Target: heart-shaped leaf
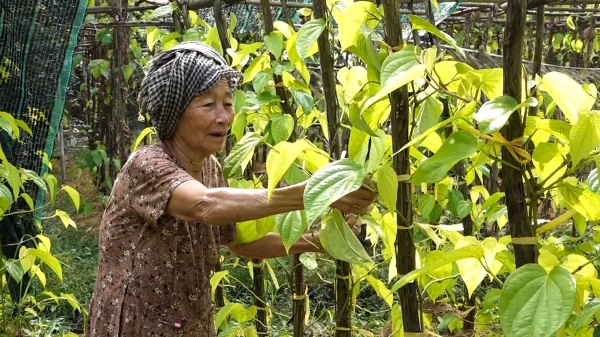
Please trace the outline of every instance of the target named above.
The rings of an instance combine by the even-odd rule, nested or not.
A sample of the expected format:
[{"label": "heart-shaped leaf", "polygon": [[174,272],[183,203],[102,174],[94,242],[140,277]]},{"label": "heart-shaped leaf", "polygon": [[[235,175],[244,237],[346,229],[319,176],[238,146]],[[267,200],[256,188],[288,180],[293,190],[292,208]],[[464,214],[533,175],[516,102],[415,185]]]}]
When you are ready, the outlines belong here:
[{"label": "heart-shaped leaf", "polygon": [[574,307],[576,298],[576,281],[569,271],[557,265],[549,274],[544,268],[537,264],[528,264],[521,267],[509,276],[504,285],[499,302],[499,310],[501,326],[507,337],[527,336],[546,337],[551,336],[566,323],[570,316]]},{"label": "heart-shaped leaf", "polygon": [[365,178],[365,169],[360,165],[349,159],[344,159],[328,164],[316,172],[308,181],[304,193],[303,199],[307,217],[308,224],[311,224],[322,215],[325,210],[329,208],[332,203],[349,193],[360,188]]}]

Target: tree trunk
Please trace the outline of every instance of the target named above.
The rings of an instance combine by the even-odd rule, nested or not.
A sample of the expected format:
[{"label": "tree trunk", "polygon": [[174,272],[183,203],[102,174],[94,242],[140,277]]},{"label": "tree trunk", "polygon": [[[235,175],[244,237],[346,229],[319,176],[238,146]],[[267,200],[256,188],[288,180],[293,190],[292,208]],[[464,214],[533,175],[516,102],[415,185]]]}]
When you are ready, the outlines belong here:
[{"label": "tree trunk", "polygon": [[[517,268],[528,263],[535,263],[537,254],[536,243],[532,224],[528,218],[526,192],[521,172],[523,165],[515,158],[511,154],[506,147],[502,147],[502,185],[505,195],[511,234],[513,241],[516,265]],[[523,77],[522,66],[522,58],[527,2],[518,0],[509,0],[507,8],[507,20],[505,28],[503,51],[504,94],[516,98],[519,103],[522,99],[522,81]],[[523,136],[524,128],[522,121],[522,115],[520,111],[516,111],[509,119],[508,124],[503,127],[501,131],[503,137],[509,142]]]},{"label": "tree trunk", "polygon": [[254,277],[253,280],[255,300],[255,305],[257,308],[257,312],[256,329],[258,336],[269,336],[268,328],[267,307],[265,300],[264,277],[263,269],[262,267],[266,260],[252,259],[253,267],[253,273]]},{"label": "tree trunk", "polygon": [[[401,181],[398,186],[397,203],[397,222],[396,255],[397,271],[399,275],[405,275],[415,269],[415,247],[412,235],[412,218],[411,185]],[[405,144],[409,142],[409,112],[407,88],[403,87],[390,94],[393,153],[395,153]],[[406,332],[418,332],[422,330],[419,313],[418,285],[416,281],[399,289],[398,294],[400,298],[404,328]],[[399,11],[399,4],[397,0],[385,0],[383,4],[385,16],[385,31],[388,44],[393,47],[403,45]],[[398,175],[410,174],[409,152],[407,148],[393,158],[394,169]]]}]

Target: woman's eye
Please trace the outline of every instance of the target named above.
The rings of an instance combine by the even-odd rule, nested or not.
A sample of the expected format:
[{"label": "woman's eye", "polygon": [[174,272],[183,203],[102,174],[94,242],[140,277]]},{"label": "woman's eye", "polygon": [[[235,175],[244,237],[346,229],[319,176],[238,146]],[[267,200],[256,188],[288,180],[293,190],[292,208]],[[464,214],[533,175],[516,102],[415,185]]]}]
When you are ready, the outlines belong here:
[{"label": "woman's eye", "polygon": [[202,107],[211,107],[215,104],[212,102],[206,102],[202,104]]}]

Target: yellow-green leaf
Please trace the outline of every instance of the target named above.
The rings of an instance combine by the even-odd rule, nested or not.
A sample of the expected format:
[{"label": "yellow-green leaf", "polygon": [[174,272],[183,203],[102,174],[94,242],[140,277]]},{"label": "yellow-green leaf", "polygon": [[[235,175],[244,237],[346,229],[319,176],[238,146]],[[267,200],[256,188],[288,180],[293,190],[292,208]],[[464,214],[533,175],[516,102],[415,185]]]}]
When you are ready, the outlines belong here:
[{"label": "yellow-green leaf", "polygon": [[146,32],[147,44],[151,52],[153,49],[155,44],[159,41],[160,37],[160,33],[161,31],[159,28],[155,27],[149,27]]},{"label": "yellow-green leaf", "polygon": [[382,165],[377,171],[378,192],[384,204],[390,213],[394,213],[396,210],[396,206],[398,186],[398,182],[397,175],[394,169],[387,165]]},{"label": "yellow-green leaf", "polygon": [[[487,274],[487,272],[484,268],[480,260],[475,258],[468,258],[456,262],[460,272],[461,277],[465,283],[470,298],[475,290],[483,280]],[[469,236],[459,239],[455,247],[457,249],[470,246],[482,248],[482,244],[474,237]],[[484,256],[486,261],[487,261],[494,250],[489,247],[483,249]],[[494,243],[488,243],[488,246],[492,246]],[[495,253],[491,259],[492,261],[495,257]]]},{"label": "yellow-green leaf", "polygon": [[293,163],[310,145],[304,138],[295,143],[285,142],[277,143],[269,153],[268,152],[266,163],[266,168],[269,179],[268,180],[268,198],[270,199],[273,191],[279,183],[281,179]]},{"label": "yellow-green leaf", "polygon": [[325,227],[321,229],[320,234],[321,242],[325,250],[334,258],[352,263],[362,264],[361,263],[371,262],[371,259],[364,249],[362,245],[355,235],[348,226],[342,215],[339,211],[334,209],[331,214],[327,215],[324,219]]},{"label": "yellow-green leaf", "polygon": [[577,82],[567,75],[559,72],[549,72],[544,75],[539,86],[540,90],[548,92],[554,101],[564,113],[571,124],[578,122],[578,111],[585,103],[587,98],[587,94]]},{"label": "yellow-green leaf", "polygon": [[590,112],[579,114],[580,118],[571,129],[569,135],[572,163],[574,167],[584,158],[588,156],[600,143],[600,111],[590,111]]},{"label": "yellow-green leaf", "polygon": [[540,182],[546,180],[545,187],[550,185],[559,179],[561,179],[567,168],[566,166],[560,167],[564,160],[561,151],[559,143],[542,143],[535,147],[532,157],[533,163],[539,175]]},{"label": "yellow-green leaf", "polygon": [[64,185],[61,189],[68,193],[68,194],[78,212],[80,205],[80,196],[79,192],[72,187],[67,185]]},{"label": "yellow-green leaf", "polygon": [[600,201],[600,194],[595,193],[584,187],[578,186],[576,178],[571,177],[571,178],[564,179],[563,184],[558,187],[558,191],[563,200],[572,208],[582,215],[586,217],[587,220],[595,221],[600,220]]}]

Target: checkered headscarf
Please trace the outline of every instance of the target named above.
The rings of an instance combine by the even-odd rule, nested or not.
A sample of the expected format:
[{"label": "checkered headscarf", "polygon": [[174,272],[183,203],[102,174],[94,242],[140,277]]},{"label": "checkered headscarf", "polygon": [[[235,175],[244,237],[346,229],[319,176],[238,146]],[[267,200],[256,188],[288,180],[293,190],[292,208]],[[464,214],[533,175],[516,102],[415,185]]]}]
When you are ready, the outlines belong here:
[{"label": "checkered headscarf", "polygon": [[179,119],[194,96],[208,92],[222,79],[227,79],[232,91],[236,89],[243,76],[240,72],[228,66],[224,58],[210,46],[196,42],[183,42],[171,49],[160,53],[153,57],[149,62],[146,76],[142,84],[139,100],[142,113],[149,113],[152,123],[156,129],[160,140],[168,139],[172,136]]}]

